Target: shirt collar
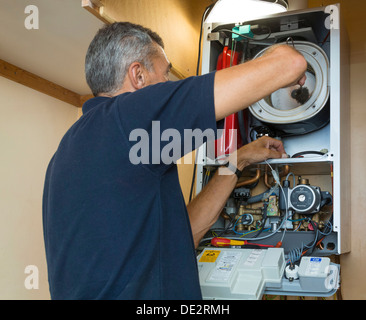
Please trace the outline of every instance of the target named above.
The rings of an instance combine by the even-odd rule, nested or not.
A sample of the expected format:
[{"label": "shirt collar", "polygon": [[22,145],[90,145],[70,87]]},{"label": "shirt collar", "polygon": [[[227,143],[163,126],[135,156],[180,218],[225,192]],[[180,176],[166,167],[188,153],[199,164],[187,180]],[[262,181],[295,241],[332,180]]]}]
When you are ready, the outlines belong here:
[{"label": "shirt collar", "polygon": [[89,99],[85,102],[82,108],[83,114],[84,114],[92,109],[98,105],[104,102],[109,99],[112,99],[109,97],[105,97],[100,96]]}]

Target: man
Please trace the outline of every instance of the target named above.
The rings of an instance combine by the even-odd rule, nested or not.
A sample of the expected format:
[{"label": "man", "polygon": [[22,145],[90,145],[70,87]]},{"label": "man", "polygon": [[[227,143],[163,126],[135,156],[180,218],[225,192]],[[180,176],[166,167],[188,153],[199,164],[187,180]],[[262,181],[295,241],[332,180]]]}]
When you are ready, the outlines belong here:
[{"label": "man", "polygon": [[[157,34],[140,26],[127,23],[115,23],[101,29],[91,43],[86,56],[86,77],[95,97],[83,105],[83,115],[64,136],[47,169],[44,192],[43,213],[44,233],[51,299],[201,299],[196,261],[195,248],[204,234],[216,220],[237,180],[236,175],[216,175],[205,189],[188,207],[189,216],[180,189],[176,165],[164,163],[152,153],[168,144],[165,140],[157,144],[150,138],[148,146],[149,162],[132,165],[129,152],[134,144],[131,134],[136,129],[144,130],[151,136],[154,121],[159,123],[161,132],[172,127],[183,136],[184,129],[216,129],[216,121],[240,110],[278,89],[298,82],[303,85],[306,61],[298,52],[287,46],[274,47],[267,55],[243,65],[202,76],[175,82],[167,81],[171,65],[164,52],[162,40]],[[248,165],[270,158],[281,158],[286,152],[278,140],[264,138],[241,148],[237,154],[237,169],[242,170]]]}]

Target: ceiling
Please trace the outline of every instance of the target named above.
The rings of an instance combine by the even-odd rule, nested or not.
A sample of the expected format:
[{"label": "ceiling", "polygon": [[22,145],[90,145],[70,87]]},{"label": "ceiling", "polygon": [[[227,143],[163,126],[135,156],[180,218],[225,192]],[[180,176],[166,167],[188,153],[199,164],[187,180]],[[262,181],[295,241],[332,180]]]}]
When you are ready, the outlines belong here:
[{"label": "ceiling", "polygon": [[[0,59],[10,63],[81,95],[91,94],[84,77],[84,58],[89,44],[96,32],[104,24],[81,6],[81,0],[0,0]],[[24,23],[27,16],[24,9],[30,4],[37,6],[39,10],[39,29],[29,30],[25,28]],[[307,3],[307,0],[292,0],[296,5],[289,8],[297,9],[300,3]]]},{"label": "ceiling", "polygon": [[[98,29],[102,26],[102,22],[81,7],[81,0],[0,0],[0,58],[23,69],[77,93],[82,95],[91,93],[84,78],[84,58],[89,44]],[[25,8],[30,4],[37,6],[39,10],[39,29],[27,30],[24,23],[28,14],[24,14]]]}]

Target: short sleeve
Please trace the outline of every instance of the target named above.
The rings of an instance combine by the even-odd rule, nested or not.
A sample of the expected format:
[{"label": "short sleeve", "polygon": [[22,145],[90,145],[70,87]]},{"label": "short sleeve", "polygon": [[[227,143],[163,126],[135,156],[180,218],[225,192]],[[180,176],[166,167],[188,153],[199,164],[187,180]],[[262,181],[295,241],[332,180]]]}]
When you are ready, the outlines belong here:
[{"label": "short sleeve", "polygon": [[214,103],[214,81],[215,73],[213,72],[202,76],[192,77],[178,81],[161,83],[144,88],[132,93],[121,94],[115,101],[121,126],[130,146],[130,157],[134,164],[154,165],[152,167],[169,166],[186,154],[197,148],[205,142],[216,138],[217,130]]}]

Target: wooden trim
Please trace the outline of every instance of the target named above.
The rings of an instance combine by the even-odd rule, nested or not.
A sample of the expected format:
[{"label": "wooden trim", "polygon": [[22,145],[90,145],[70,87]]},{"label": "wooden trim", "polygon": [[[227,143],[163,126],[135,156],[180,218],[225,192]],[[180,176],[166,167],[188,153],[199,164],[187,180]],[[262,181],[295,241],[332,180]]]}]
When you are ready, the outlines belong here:
[{"label": "wooden trim", "polygon": [[8,79],[16,82],[60,100],[75,106],[79,108],[82,106],[82,99],[80,95],[63,87],[22,69],[5,61],[0,59],[0,75]]},{"label": "wooden trim", "polygon": [[90,99],[94,97],[95,96],[91,94],[89,95],[81,95],[80,98],[80,106],[82,107],[85,102]]},{"label": "wooden trim", "polygon": [[[104,16],[102,15],[103,11],[103,7],[99,7],[92,2],[94,1],[88,0],[82,0],[82,7],[88,11],[103,22],[103,23],[108,24],[112,23],[115,21],[105,15]],[[101,11],[102,8],[102,13]]]},{"label": "wooden trim", "polygon": [[182,73],[173,66],[170,70],[171,73],[179,79],[182,80],[186,78]]}]

